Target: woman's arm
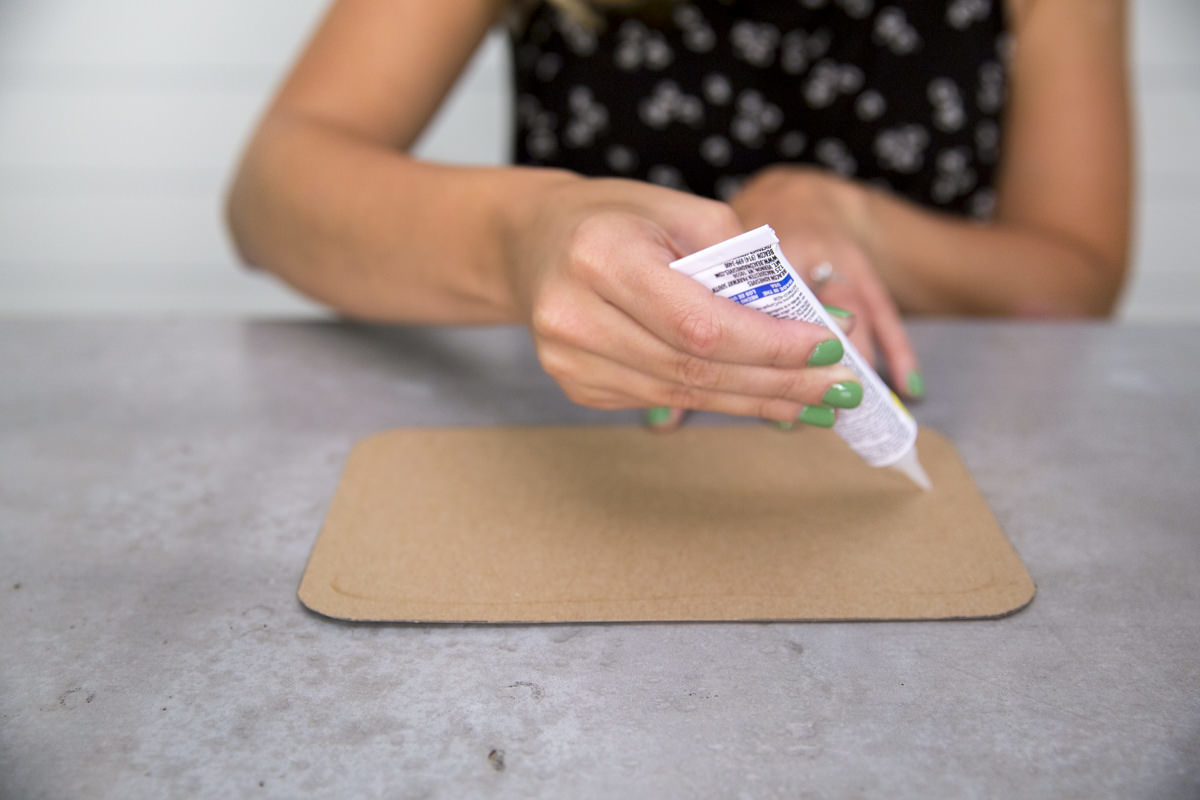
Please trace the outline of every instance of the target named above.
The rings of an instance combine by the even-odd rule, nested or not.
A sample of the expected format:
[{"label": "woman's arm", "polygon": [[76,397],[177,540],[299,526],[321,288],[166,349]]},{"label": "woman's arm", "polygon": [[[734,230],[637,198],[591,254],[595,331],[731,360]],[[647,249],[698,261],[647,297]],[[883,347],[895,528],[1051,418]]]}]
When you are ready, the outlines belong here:
[{"label": "woman's arm", "polygon": [[228,218],[234,240],[245,261],[270,271],[315,298],[354,316],[390,320],[483,322],[516,319],[495,245],[500,227],[522,212],[522,201],[564,177],[547,171],[460,169],[424,164],[406,156],[499,12],[495,0],[458,0],[454,2],[379,2],[375,0],[343,0],[334,4],[263,118],[246,151],[228,199]]},{"label": "woman's arm", "polygon": [[737,217],[724,204],[633,181],[585,179],[566,172],[532,168],[468,168],[420,162],[406,153],[501,9],[497,0],[337,0],[259,125],[236,176],[228,203],[230,226],[242,256],[341,311],[360,317],[407,322],[520,322],[529,326],[542,363],[568,396],[583,404],[605,408],[663,406],[704,409],[790,421],[808,404],[819,404],[832,383],[854,379],[844,366],[809,366],[809,359],[830,334],[818,326],[776,319],[724,300],[666,266],[673,259],[740,232]]},{"label": "woman's arm", "polygon": [[880,192],[868,192],[858,230],[878,272],[904,310],[915,312],[1064,316],[1108,314],[1112,311],[1127,269],[1131,195],[1131,137],[1126,79],[1125,8],[1122,0],[1029,0],[1014,4],[1016,36],[1011,95],[997,189],[997,215],[991,224],[980,224],[933,213]]},{"label": "woman's arm", "polygon": [[898,312],[1056,316],[1101,315],[1111,312],[1126,273],[1129,244],[1131,177],[1129,104],[1126,85],[1125,12],[1123,0],[1014,0],[1010,5],[1016,36],[1011,97],[997,187],[997,213],[993,222],[980,223],[932,211],[891,194],[815,169],[781,165],[762,171],[731,203],[747,225],[773,223],[789,256],[802,271],[826,260],[836,267],[837,277],[817,292],[823,301],[854,311],[859,320],[851,336],[866,355],[878,349],[898,390],[912,397],[924,392],[918,364]]}]

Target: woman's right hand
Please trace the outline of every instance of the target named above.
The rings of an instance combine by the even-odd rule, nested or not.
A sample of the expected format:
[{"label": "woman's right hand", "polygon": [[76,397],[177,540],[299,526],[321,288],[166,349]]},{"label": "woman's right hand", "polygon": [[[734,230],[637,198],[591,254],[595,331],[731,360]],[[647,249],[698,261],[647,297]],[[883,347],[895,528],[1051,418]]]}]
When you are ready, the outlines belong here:
[{"label": "woman's right hand", "polygon": [[826,328],[808,323],[777,319],[712,294],[705,286],[668,268],[671,261],[742,232],[738,218],[728,205],[645,183],[615,179],[591,179],[566,174],[540,194],[528,213],[504,235],[504,254],[513,293],[533,337],[541,364],[574,403],[604,409],[664,407],[705,410],[790,422],[800,419],[833,420],[832,404],[854,393],[854,373],[838,364],[842,345]]}]

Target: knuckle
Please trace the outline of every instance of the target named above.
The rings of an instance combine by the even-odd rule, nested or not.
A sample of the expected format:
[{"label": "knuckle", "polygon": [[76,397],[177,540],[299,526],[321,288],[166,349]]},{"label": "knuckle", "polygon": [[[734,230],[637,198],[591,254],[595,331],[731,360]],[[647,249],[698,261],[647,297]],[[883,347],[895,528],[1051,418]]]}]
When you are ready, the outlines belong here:
[{"label": "knuckle", "polygon": [[537,352],[538,360],[543,371],[557,380],[565,378],[572,373],[570,360],[560,348],[552,347],[540,347]]},{"label": "knuckle", "polygon": [[778,366],[786,363],[788,356],[794,353],[796,344],[782,335],[771,335],[764,344],[763,351],[767,366]]},{"label": "knuckle", "polygon": [[716,351],[723,337],[723,327],[719,319],[709,310],[692,309],[679,314],[674,326],[679,342],[685,350],[694,355],[707,358]]},{"label": "knuckle", "polygon": [[738,232],[743,228],[739,217],[732,207],[726,203],[717,201],[708,201],[703,213],[703,223],[707,229],[715,231],[723,238]]},{"label": "knuckle", "polygon": [[789,370],[783,374],[776,396],[783,399],[792,400],[798,400],[803,399],[805,392],[810,386],[810,381],[798,371]]},{"label": "knuckle", "polygon": [[752,415],[761,419],[772,419],[787,418],[786,414],[781,413],[779,401],[769,398],[760,398],[755,401]]},{"label": "knuckle", "polygon": [[706,359],[697,357],[685,352],[678,354],[674,368],[675,379],[687,386],[709,389],[715,388],[720,382],[722,370],[719,365]]},{"label": "knuckle", "polygon": [[542,340],[556,341],[567,340],[573,332],[576,326],[573,313],[568,305],[556,302],[552,299],[543,297],[534,304],[530,317],[530,327],[535,337]]},{"label": "knuckle", "polygon": [[570,273],[582,279],[590,279],[605,275],[605,265],[609,260],[609,254],[614,241],[614,231],[619,229],[611,212],[600,212],[586,217],[577,223],[568,236],[566,247],[567,267]]},{"label": "knuckle", "polygon": [[676,385],[669,388],[662,399],[661,405],[683,409],[696,409],[703,408],[702,393],[694,387],[683,385]]},{"label": "knuckle", "polygon": [[590,390],[577,383],[569,382],[560,385],[565,396],[572,402],[578,405],[588,407],[598,407],[596,398]]},{"label": "knuckle", "polygon": [[559,385],[567,399],[576,404],[585,407],[603,410],[610,410],[625,407],[619,397],[600,387],[575,380],[562,380]]},{"label": "knuckle", "polygon": [[598,248],[593,245],[572,245],[567,256],[565,273],[572,279],[591,285],[604,274],[603,259],[598,252]]},{"label": "knuckle", "polygon": [[618,410],[632,407],[633,404],[629,402],[609,395],[594,398],[589,406],[601,410]]},{"label": "knuckle", "polygon": [[845,269],[853,269],[859,271],[870,271],[873,275],[873,270],[870,270],[871,265],[871,261],[864,249],[857,244],[853,242],[846,241],[840,250],[838,256],[840,262],[845,265]]},{"label": "knuckle", "polygon": [[777,166],[765,169],[758,174],[747,184],[747,188],[773,195],[777,195],[787,192],[795,182],[788,180],[789,175]]}]

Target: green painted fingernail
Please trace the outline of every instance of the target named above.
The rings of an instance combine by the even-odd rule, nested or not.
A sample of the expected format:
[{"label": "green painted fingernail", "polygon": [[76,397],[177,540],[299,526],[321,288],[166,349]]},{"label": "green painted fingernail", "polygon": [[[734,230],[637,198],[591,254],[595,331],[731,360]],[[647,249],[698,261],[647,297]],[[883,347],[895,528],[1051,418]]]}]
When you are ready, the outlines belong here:
[{"label": "green painted fingernail", "polygon": [[925,384],[922,376],[920,372],[916,370],[909,371],[906,381],[907,393],[911,398],[922,398],[925,393]]},{"label": "green painted fingernail", "polygon": [[793,430],[794,424],[790,422],[778,421],[774,421],[774,425],[779,429],[784,431]]},{"label": "green painted fingernail", "polygon": [[842,358],[844,354],[844,348],[840,340],[836,339],[829,339],[817,345],[807,362],[809,366],[824,366],[838,363]]},{"label": "green painted fingernail", "polygon": [[824,428],[828,428],[833,426],[835,422],[835,413],[833,409],[825,406],[805,406],[802,410],[798,417],[798,421],[806,424]]},{"label": "green painted fingernail", "polygon": [[841,318],[848,318],[854,316],[853,313],[840,307],[826,304],[824,306],[825,310],[833,316]]},{"label": "green painted fingernail", "polygon": [[855,408],[861,404],[863,396],[863,390],[861,384],[855,381],[846,381],[833,384],[827,391],[821,400],[826,404],[838,408],[848,409]]},{"label": "green painted fingernail", "polygon": [[657,427],[669,423],[671,416],[671,409],[668,407],[653,407],[646,410],[645,415],[646,424],[652,427]]}]

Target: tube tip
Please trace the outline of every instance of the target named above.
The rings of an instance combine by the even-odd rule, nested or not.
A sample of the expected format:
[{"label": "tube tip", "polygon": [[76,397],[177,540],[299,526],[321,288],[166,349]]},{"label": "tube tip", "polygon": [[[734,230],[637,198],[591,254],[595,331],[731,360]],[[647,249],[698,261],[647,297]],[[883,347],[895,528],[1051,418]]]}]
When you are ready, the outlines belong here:
[{"label": "tube tip", "polygon": [[932,490],[932,482],[919,460],[915,444],[898,460],[889,466],[906,475],[912,481],[926,491]]}]

